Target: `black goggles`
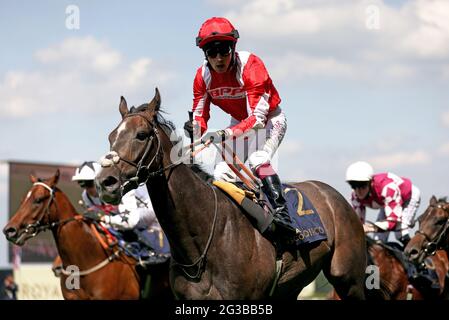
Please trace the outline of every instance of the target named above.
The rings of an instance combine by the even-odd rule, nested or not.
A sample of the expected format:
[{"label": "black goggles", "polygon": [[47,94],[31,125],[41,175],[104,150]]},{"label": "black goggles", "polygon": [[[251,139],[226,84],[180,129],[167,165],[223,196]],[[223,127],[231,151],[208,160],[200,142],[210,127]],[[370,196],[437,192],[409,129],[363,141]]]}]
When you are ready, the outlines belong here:
[{"label": "black goggles", "polygon": [[92,180],[82,180],[78,181],[78,183],[81,188],[86,188],[93,187],[94,185],[94,181]]},{"label": "black goggles", "polygon": [[205,52],[206,56],[212,58],[216,58],[219,53],[222,57],[228,56],[232,51],[232,49],[231,45],[227,44],[223,44],[223,45],[214,46],[206,49]]},{"label": "black goggles", "polygon": [[348,182],[352,189],[365,188],[367,185],[368,187],[369,182],[367,181],[348,181]]}]

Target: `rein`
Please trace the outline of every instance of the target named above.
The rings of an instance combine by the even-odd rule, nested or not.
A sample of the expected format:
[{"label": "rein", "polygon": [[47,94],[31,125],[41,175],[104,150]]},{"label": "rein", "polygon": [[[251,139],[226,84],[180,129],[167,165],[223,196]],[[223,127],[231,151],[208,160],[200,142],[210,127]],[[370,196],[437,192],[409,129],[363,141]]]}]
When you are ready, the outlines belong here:
[{"label": "rein", "polygon": [[[202,269],[204,265],[206,256],[211,244],[214,233],[217,218],[218,206],[218,202],[216,192],[214,188],[210,186],[213,191],[214,195],[215,210],[214,211],[214,217],[209,237],[203,252],[199,258],[195,262],[191,264],[183,264],[176,261],[172,255],[173,265],[179,266],[183,273],[191,279],[196,279],[200,277],[203,270]],[[186,270],[186,268],[192,267],[197,266],[196,274],[189,274]]]}]

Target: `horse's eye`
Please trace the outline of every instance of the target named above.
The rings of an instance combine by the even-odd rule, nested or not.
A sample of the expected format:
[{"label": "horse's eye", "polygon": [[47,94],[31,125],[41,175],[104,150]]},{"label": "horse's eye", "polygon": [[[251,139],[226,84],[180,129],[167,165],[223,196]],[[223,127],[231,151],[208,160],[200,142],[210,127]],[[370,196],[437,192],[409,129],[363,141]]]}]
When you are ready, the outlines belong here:
[{"label": "horse's eye", "polygon": [[33,202],[35,204],[39,204],[43,202],[43,198],[35,198]]},{"label": "horse's eye", "polygon": [[147,139],[148,137],[148,133],[143,131],[139,132],[138,132],[136,136],[137,139],[141,141],[143,141]]},{"label": "horse's eye", "polygon": [[444,225],[446,223],[446,219],[440,219],[435,223],[438,225]]}]

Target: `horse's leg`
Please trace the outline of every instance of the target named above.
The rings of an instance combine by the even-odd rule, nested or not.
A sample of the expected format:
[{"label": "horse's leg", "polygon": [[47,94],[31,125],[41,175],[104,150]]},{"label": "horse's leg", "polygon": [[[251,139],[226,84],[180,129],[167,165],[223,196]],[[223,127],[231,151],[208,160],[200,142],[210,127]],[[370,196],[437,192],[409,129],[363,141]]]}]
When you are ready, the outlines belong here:
[{"label": "horse's leg", "polygon": [[365,299],[364,287],[365,271],[364,264],[360,264],[360,258],[355,255],[350,254],[351,250],[353,250],[352,246],[347,246],[347,248],[343,247],[337,247],[334,252],[330,262],[323,270],[323,272],[328,280],[333,285],[336,292],[341,299]]},{"label": "horse's leg", "polygon": [[333,207],[335,211],[333,215],[335,220],[334,223],[335,236],[334,241],[334,249],[328,265],[323,270],[326,277],[335,288],[336,292],[341,299],[365,299],[365,280],[366,258],[366,248],[365,239],[362,226],[352,209],[346,201],[340,201],[340,203],[335,203]]},{"label": "horse's leg", "polygon": [[342,299],[365,299],[364,287],[364,283],[366,263],[366,251],[365,238],[362,225],[357,215],[345,198],[336,190],[327,184],[317,181],[307,181],[302,183],[294,184],[298,188],[303,191],[314,204],[326,229],[328,239],[326,243],[327,247],[325,261],[322,269],[326,277],[334,287],[338,295]]},{"label": "horse's leg", "polygon": [[169,280],[169,261],[160,264],[154,265],[150,267],[149,273],[147,276],[151,278],[150,280],[151,282],[147,298],[149,299],[153,299],[166,301],[173,300],[174,298],[170,285]]},{"label": "horse's leg", "polygon": [[145,269],[139,268],[137,269],[140,277],[141,299],[168,301],[175,299],[171,289],[169,279],[169,260],[163,263],[151,265],[147,266]]}]

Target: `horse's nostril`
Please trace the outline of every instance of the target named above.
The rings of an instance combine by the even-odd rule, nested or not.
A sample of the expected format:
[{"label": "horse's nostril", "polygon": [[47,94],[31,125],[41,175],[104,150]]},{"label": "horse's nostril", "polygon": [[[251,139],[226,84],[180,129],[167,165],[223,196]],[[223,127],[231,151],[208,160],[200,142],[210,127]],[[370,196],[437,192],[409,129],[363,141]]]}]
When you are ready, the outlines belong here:
[{"label": "horse's nostril", "polygon": [[102,184],[104,185],[102,186],[109,187],[113,186],[118,183],[118,181],[115,177],[111,176],[108,176],[108,177],[104,179]]},{"label": "horse's nostril", "polygon": [[10,228],[5,228],[3,231],[3,232],[5,235],[7,239],[13,239],[17,234],[17,229],[13,227],[8,227]]}]

